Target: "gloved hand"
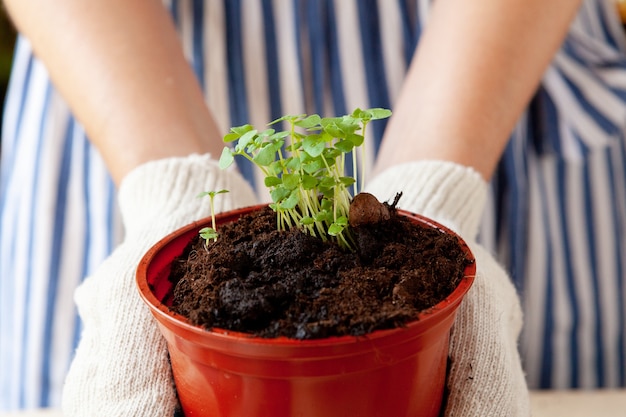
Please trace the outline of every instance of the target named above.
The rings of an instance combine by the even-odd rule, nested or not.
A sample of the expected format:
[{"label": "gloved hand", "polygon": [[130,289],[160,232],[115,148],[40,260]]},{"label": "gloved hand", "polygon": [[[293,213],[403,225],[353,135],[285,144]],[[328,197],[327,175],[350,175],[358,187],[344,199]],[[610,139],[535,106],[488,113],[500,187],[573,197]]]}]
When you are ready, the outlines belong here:
[{"label": "gloved hand", "polygon": [[380,201],[392,201],[397,192],[404,192],[397,207],[428,217],[457,232],[468,244],[476,259],[477,272],[475,280],[458,310],[456,319],[452,329],[449,353],[451,364],[447,382],[449,394],[444,416],[453,417],[530,416],[528,392],[517,347],[517,340],[521,330],[522,318],[520,303],[514,287],[507,274],[485,248],[476,243],[476,237],[487,194],[487,185],[480,175],[472,169],[449,162],[431,161],[419,161],[393,167],[376,177],[367,187],[367,191],[377,196]]},{"label": "gloved hand", "polygon": [[184,225],[210,214],[208,198],[196,198],[200,192],[225,189],[230,191],[214,199],[217,212],[255,204],[254,193],[246,182],[236,173],[219,169],[218,164],[207,156],[193,155],[185,158],[171,158],[147,163],[133,170],[123,181],[119,190],[119,202],[126,231],[125,239],[94,273],[78,288],[75,297],[84,328],[76,354],[65,383],[63,398],[63,410],[66,417],[128,416],[137,417],[172,417],[178,404],[168,359],[166,345],[148,308],[141,299],[135,285],[135,270],[141,258],[150,247],[167,234]]}]

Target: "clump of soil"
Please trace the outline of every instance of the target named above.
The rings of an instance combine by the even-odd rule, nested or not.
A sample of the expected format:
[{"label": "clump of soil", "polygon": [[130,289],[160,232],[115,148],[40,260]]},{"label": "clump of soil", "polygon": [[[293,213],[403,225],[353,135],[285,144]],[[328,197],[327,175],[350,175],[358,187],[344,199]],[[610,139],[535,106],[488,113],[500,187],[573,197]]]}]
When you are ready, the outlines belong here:
[{"label": "clump of soil", "polygon": [[206,245],[200,237],[192,241],[172,268],[170,280],[175,284],[173,310],[185,316],[193,323],[209,329],[215,327],[267,337],[284,336],[299,339],[309,339],[346,335],[362,335],[380,329],[396,328],[416,319],[419,312],[433,306],[450,294],[462,277],[468,261],[456,239],[437,230],[414,225],[404,217],[397,214],[394,204],[383,203],[385,208],[375,222],[351,221],[357,251],[350,252],[294,229],[283,233],[276,230],[276,214],[269,208],[241,217],[238,221],[218,227],[219,239]]}]

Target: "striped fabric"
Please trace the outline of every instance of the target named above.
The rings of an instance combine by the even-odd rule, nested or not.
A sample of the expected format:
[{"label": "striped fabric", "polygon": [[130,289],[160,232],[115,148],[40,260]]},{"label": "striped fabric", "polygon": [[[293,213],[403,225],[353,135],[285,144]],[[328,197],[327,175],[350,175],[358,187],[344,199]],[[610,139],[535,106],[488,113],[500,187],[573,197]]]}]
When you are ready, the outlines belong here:
[{"label": "striped fabric", "polygon": [[[626,205],[626,159],[624,129],[626,121],[626,71],[624,34],[616,19],[611,0],[587,0],[560,52],[547,72],[542,87],[519,122],[493,180],[492,195],[480,236],[508,268],[520,291],[527,319],[521,347],[531,387],[604,387],[625,385],[624,342],[625,327],[624,288]],[[3,126],[0,183],[0,410],[58,405],[63,377],[68,366],[80,327],[71,298],[75,286],[99,264],[120,240],[122,232],[112,183],[101,160],[51,84],[43,67],[33,56],[27,41],[21,38],[18,42]],[[428,13],[428,0],[173,0],[165,2],[177,24],[185,53],[205,91],[207,100],[224,132],[230,126],[249,122],[259,126],[285,113],[343,114],[357,107],[392,107]],[[378,149],[385,123],[376,123],[367,140],[374,151]],[[257,181],[251,166],[240,167],[251,182]],[[370,152],[367,159],[370,166],[376,153]]]},{"label": "striped fabric", "polygon": [[25,40],[20,40],[16,48],[15,65],[8,98],[2,136],[0,227],[0,409],[45,405],[58,403],[62,381],[78,338],[78,323],[72,298],[74,289],[86,274],[95,268],[119,240],[121,229],[115,206],[115,190],[100,158],[89,145],[80,126],[72,119],[66,105],[51,87],[44,69],[33,57]]},{"label": "striped fabric", "polygon": [[530,386],[534,388],[583,388],[624,386],[626,374],[624,337],[626,332],[625,291],[624,287],[626,260],[626,155],[625,151],[626,101],[626,47],[623,29],[614,14],[613,2],[585,2],[563,46],[545,75],[543,85],[515,130],[493,182],[493,204],[483,227],[483,237],[507,266],[521,294],[525,316],[525,326],[521,341],[521,350]]},{"label": "striped fabric", "polygon": [[[262,125],[286,113],[317,113],[327,115],[345,114],[355,108],[370,105],[389,107],[399,91],[410,58],[416,44],[416,6],[410,2],[365,0],[357,1],[295,1],[291,0],[265,1],[184,1],[172,0],[168,3],[182,37],[185,52],[206,92],[206,99],[214,112],[219,125],[225,130],[231,126],[246,123]],[[384,122],[373,125],[372,149],[377,149],[381,139]],[[252,167],[242,166],[244,173],[253,180]],[[369,164],[373,162],[373,152],[369,157]]]}]

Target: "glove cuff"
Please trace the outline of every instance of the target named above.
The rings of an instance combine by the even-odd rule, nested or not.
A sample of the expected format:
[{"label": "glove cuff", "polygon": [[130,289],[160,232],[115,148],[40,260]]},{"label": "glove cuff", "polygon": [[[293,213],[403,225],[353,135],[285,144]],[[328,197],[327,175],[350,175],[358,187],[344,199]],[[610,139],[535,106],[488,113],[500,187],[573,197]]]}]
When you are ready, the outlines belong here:
[{"label": "glove cuff", "polygon": [[215,199],[215,211],[219,212],[242,206],[254,204],[256,200],[255,195],[250,186],[235,170],[223,170],[219,168],[218,163],[207,154],[203,155],[194,154],[186,157],[173,157],[148,162],[132,170],[123,180],[120,186],[118,198],[121,213],[127,233],[147,227],[158,227],[163,230],[176,228],[210,214],[210,203],[208,198],[197,198],[201,192],[210,191],[228,190],[229,194],[223,194]]},{"label": "glove cuff", "polygon": [[467,239],[474,239],[477,235],[487,196],[487,183],[478,172],[471,168],[450,162],[442,161],[416,161],[392,167],[379,175],[366,187],[369,192],[375,195],[382,201],[391,201],[397,193],[402,192],[402,196],[398,203],[398,207],[408,211],[424,215],[448,227]]}]

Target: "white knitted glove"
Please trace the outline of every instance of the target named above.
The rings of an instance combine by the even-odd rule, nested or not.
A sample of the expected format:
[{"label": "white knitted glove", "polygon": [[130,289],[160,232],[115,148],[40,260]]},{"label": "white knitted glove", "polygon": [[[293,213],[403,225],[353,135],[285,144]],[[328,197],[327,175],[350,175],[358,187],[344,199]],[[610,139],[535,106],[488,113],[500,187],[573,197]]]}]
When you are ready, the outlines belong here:
[{"label": "white knitted glove", "polygon": [[230,190],[215,199],[216,211],[223,211],[254,204],[254,193],[245,181],[233,171],[222,171],[209,156],[193,155],[185,158],[171,158],[147,163],[130,172],[119,187],[119,202],[126,231],[125,240],[91,277],[87,278],[77,291],[75,297],[84,326],[82,337],[64,387],[63,410],[66,417],[128,416],[137,417],[172,417],[178,404],[171,374],[166,345],[148,308],[141,299],[135,285],[135,270],[142,256],[157,241],[177,228],[210,214],[208,198],[196,198],[201,191]]},{"label": "white knitted glove", "polygon": [[476,259],[477,273],[474,283],[460,307],[452,330],[449,352],[451,366],[447,383],[449,391],[445,415],[452,417],[530,416],[528,392],[517,347],[517,340],[522,326],[522,315],[519,300],[515,289],[506,273],[488,252],[475,241],[486,198],[487,184],[478,173],[469,168],[448,162],[432,161],[419,161],[394,167],[382,173],[367,186],[369,192],[377,196],[380,201],[392,201],[397,192],[404,192],[397,207],[428,217],[457,232],[468,244]]}]

